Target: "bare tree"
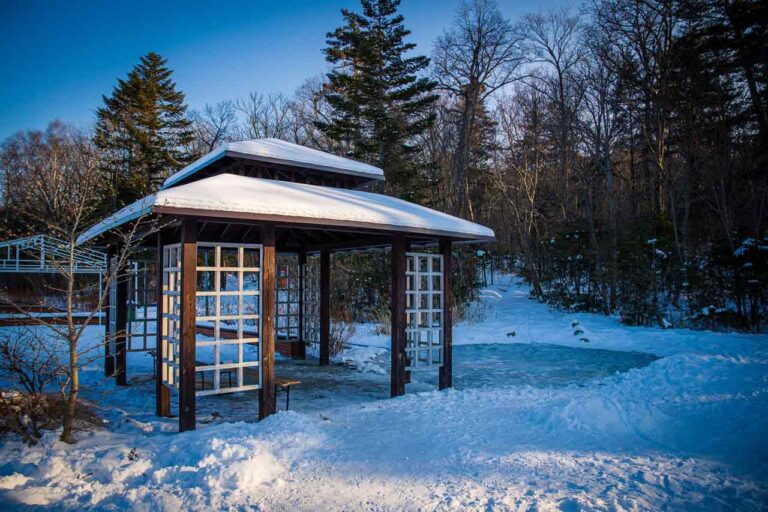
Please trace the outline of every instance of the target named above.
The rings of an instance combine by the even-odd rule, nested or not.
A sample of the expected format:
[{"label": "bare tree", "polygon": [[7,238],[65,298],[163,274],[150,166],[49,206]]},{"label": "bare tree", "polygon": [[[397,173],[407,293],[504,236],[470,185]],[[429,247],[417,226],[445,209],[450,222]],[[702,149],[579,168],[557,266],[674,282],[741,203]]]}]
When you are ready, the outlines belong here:
[{"label": "bare tree", "polygon": [[243,138],[276,138],[291,141],[295,141],[294,120],[294,111],[288,98],[282,94],[273,94],[265,95],[260,93],[252,92],[248,98],[238,100],[235,104],[235,108],[244,116]]},{"label": "bare tree", "polygon": [[[333,110],[326,98],[327,91],[325,77],[321,76],[309,78],[299,87],[290,103],[293,113],[295,128],[295,141],[299,144],[330,152],[337,152],[336,142],[327,137],[322,131],[317,128],[318,123],[328,124],[332,120]],[[342,148],[348,150],[352,148]]]},{"label": "bare tree", "polygon": [[567,8],[552,9],[544,14],[529,14],[523,17],[523,29],[526,35],[531,54],[531,62],[541,67],[540,73],[534,74],[529,81],[530,85],[539,89],[553,106],[552,113],[551,129],[556,150],[558,170],[563,184],[561,197],[563,201],[573,201],[574,197],[569,188],[569,180],[573,172],[576,138],[575,131],[578,112],[582,96],[582,85],[576,78],[577,69],[586,52],[581,42],[581,24],[578,16],[572,16]]},{"label": "bare tree", "polygon": [[440,88],[459,99],[457,105],[460,110],[455,151],[452,164],[452,177],[454,193],[452,208],[456,213],[465,206],[465,176],[473,134],[478,122],[477,116],[488,97],[517,79],[519,68],[524,60],[522,45],[523,37],[500,13],[495,2],[491,0],[474,0],[462,3],[452,26],[434,44],[433,59],[437,80]]},{"label": "bare tree", "polygon": [[[15,169],[23,178],[23,192],[18,201],[18,215],[36,219],[42,232],[58,239],[60,257],[49,257],[46,261],[53,266],[64,283],[63,289],[51,289],[64,296],[65,310],[63,323],[48,321],[21,307],[16,307],[41,327],[42,334],[35,336],[36,342],[42,345],[56,363],[46,362],[44,367],[49,369],[54,364],[53,374],[58,378],[59,392],[63,403],[61,440],[68,443],[74,442],[74,431],[78,414],[81,367],[98,356],[102,344],[87,346],[81,344],[86,328],[102,309],[106,301],[110,283],[117,278],[117,269],[126,268],[136,226],[124,234],[121,249],[115,256],[114,271],[107,273],[103,283],[102,293],[97,297],[95,307],[77,323],[75,319],[76,299],[79,293],[76,267],[78,248],[78,239],[101,214],[101,200],[108,192],[108,183],[100,169],[100,155],[87,136],[59,123],[52,123],[46,132],[21,133],[5,145],[2,157],[2,167]],[[5,351],[6,367],[18,352]],[[13,304],[13,300],[3,291],[4,300]]]},{"label": "bare tree", "polygon": [[198,156],[208,153],[223,143],[237,139],[237,117],[234,104],[230,101],[222,101],[213,106],[206,104],[201,111],[192,111],[190,115],[194,137],[192,144],[191,152]]}]

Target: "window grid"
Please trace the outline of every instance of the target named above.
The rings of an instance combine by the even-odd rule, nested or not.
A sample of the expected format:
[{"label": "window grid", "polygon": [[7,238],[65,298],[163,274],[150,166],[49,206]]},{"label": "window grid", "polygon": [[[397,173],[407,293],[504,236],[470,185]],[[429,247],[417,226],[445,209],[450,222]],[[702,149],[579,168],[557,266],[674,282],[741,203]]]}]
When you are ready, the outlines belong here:
[{"label": "window grid", "polygon": [[130,352],[147,351],[156,349],[156,328],[157,324],[156,311],[152,314],[150,308],[149,283],[152,267],[145,261],[133,261],[129,263],[128,282],[128,318],[126,327],[127,349]]},{"label": "window grid", "polygon": [[278,254],[276,260],[276,339],[280,341],[298,341],[300,337],[300,295],[301,291],[298,254]]},{"label": "window grid", "polygon": [[320,277],[319,256],[308,256],[305,264],[303,273],[304,279],[302,292],[304,296],[303,307],[303,341],[314,345],[319,344],[320,332]]},{"label": "window grid", "polygon": [[[197,352],[196,381],[199,385],[197,396],[261,389],[262,380],[260,360],[261,322],[261,285],[262,245],[252,244],[198,243],[196,278],[196,306],[198,327],[202,327],[204,332],[198,332],[196,343]],[[213,376],[211,388],[210,379],[206,379],[206,373]]]},{"label": "window grid", "polygon": [[162,307],[161,332],[162,332],[160,352],[161,362],[161,380],[163,384],[172,389],[178,390],[179,382],[180,348],[181,262],[181,244],[164,245],[162,258],[163,276],[161,293]]},{"label": "window grid", "polygon": [[117,276],[115,271],[116,265],[116,258],[112,257],[110,260],[109,270],[110,274],[108,308],[108,315],[109,319],[107,327],[109,353],[112,358],[116,357],[116,341],[115,337],[117,332]]},{"label": "window grid", "polygon": [[409,253],[406,256],[406,369],[410,371],[443,366],[443,313],[444,309],[443,278],[443,255],[424,253]]}]

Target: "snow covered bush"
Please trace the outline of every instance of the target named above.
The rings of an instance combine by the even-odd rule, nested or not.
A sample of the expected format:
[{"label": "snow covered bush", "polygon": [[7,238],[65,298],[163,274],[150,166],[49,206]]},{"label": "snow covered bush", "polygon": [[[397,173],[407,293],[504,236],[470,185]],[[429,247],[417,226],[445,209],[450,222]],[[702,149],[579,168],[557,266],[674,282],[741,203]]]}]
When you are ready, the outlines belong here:
[{"label": "snow covered bush", "polygon": [[347,349],[350,341],[355,332],[355,326],[351,319],[351,313],[341,318],[332,318],[330,325],[330,355],[335,356]]}]

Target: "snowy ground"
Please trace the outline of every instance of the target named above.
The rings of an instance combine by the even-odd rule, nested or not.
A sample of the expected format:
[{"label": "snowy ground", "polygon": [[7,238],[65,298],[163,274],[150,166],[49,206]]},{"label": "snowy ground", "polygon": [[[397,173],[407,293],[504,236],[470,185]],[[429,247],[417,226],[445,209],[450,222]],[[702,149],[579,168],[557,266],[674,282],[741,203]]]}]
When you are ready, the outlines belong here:
[{"label": "snowy ground", "polygon": [[318,369],[313,362],[278,361],[277,374],[300,377],[302,384],[291,397],[291,408],[257,424],[255,393],[199,399],[199,430],[177,435],[175,420],[158,420],[152,415],[154,400],[149,358],[137,353],[130,358],[131,387],[119,389],[101,378],[97,366],[86,373],[87,397],[100,401],[107,428],[82,435],[76,446],[58,444],[53,433],[34,449],[9,440],[0,446],[0,508],[9,509],[38,506],[58,509],[149,510],[256,508],[271,510],[659,510],[762,510],[768,501],[768,336],[762,336],[624,327],[613,318],[559,313],[526,298],[526,289],[508,280],[488,290],[476,311],[479,321],[455,327],[455,391],[434,392],[435,375],[416,374],[406,396],[389,400],[386,340],[361,326],[353,348],[328,369]]}]

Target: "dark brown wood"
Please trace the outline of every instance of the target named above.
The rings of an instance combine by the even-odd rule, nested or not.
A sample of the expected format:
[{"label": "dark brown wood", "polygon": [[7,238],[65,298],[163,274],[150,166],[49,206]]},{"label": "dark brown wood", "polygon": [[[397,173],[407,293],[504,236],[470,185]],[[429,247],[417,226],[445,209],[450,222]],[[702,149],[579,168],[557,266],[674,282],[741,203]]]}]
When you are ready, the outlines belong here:
[{"label": "dark brown wood", "polygon": [[195,383],[196,349],[196,301],[197,223],[195,219],[184,219],[182,223],[181,244],[181,285],[180,354],[179,397],[179,428],[181,432],[196,429],[196,406]]},{"label": "dark brown wood", "polygon": [[299,274],[299,337],[298,342],[295,343],[296,347],[295,358],[306,359],[306,343],[304,339],[304,297],[305,275],[306,253],[302,251],[298,254]]},{"label": "dark brown wood", "polygon": [[157,234],[156,271],[157,272],[156,309],[157,324],[156,329],[156,345],[155,358],[156,368],[155,372],[156,400],[156,412],[157,416],[164,417],[170,416],[170,391],[168,387],[163,384],[163,354],[167,351],[163,337],[166,329],[163,317],[164,299],[163,293],[164,289],[163,254],[163,239],[161,230]]},{"label": "dark brown wood", "polygon": [[319,348],[319,365],[324,366],[329,365],[330,359],[330,252],[326,250],[320,253],[320,325]]},{"label": "dark brown wood", "polygon": [[[107,294],[107,305],[105,317],[105,348],[104,371],[105,377],[113,377],[115,369],[114,366],[114,356],[111,352],[109,327],[110,323],[112,295],[108,289]],[[113,246],[108,246],[107,251],[107,261],[109,265],[111,265],[112,257],[114,254]],[[111,285],[111,282],[114,277],[110,276],[109,282]],[[112,268],[108,265],[108,269]]]},{"label": "dark brown wood", "polygon": [[230,173],[245,176],[267,179],[314,184],[338,188],[350,188],[362,186],[370,182],[382,181],[384,177],[350,170],[345,170],[320,166],[314,166],[261,156],[232,152],[228,151],[224,157],[218,159],[174,184],[179,185],[195,181],[219,174]]},{"label": "dark brown wood", "polygon": [[314,227],[320,229],[336,228],[341,230],[350,229],[359,230],[364,232],[385,233],[406,233],[420,235],[426,235],[438,237],[448,237],[476,241],[493,241],[494,237],[478,235],[465,235],[449,231],[415,227],[406,227],[398,225],[382,224],[370,222],[349,220],[325,219],[286,215],[216,210],[208,210],[192,208],[179,208],[168,206],[155,206],[152,213],[159,214],[190,216],[201,218],[211,218],[239,220],[251,220],[272,223],[283,223],[288,226],[305,227]]},{"label": "dark brown wood", "polygon": [[452,304],[453,300],[452,285],[452,269],[453,265],[451,240],[440,240],[439,250],[443,257],[443,326],[443,364],[439,370],[439,389],[452,388]]},{"label": "dark brown wood", "polygon": [[[127,386],[127,314],[128,288],[130,276],[128,273],[128,268],[118,268],[116,283],[117,287],[116,294],[116,303],[115,314],[116,318],[115,355],[115,378],[117,386]],[[125,250],[122,246],[119,250],[123,251]]]},{"label": "dark brown wood", "polygon": [[391,398],[405,394],[405,354],[406,332],[406,241],[403,235],[395,235],[392,240],[391,263],[391,280],[392,284],[391,295]]},{"label": "dark brown wood", "polygon": [[274,367],[275,347],[275,287],[276,274],[275,229],[274,225],[267,224],[262,227],[262,281],[261,298],[262,302],[261,325],[261,362],[262,380],[259,392],[259,419],[263,419],[276,412],[275,391],[275,371]]}]

